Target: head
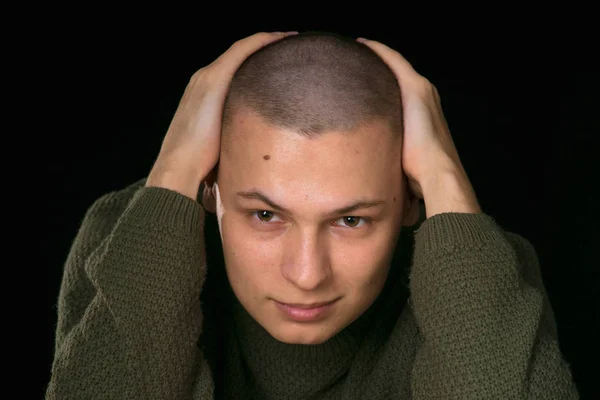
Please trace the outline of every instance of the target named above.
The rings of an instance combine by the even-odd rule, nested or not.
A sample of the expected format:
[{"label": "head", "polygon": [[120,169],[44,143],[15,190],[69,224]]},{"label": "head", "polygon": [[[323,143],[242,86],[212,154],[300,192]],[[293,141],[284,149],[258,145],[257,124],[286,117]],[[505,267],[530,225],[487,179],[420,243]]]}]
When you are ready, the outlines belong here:
[{"label": "head", "polygon": [[[275,338],[285,343],[316,344],[324,342],[352,323],[372,305],[384,286],[401,227],[414,224],[418,216],[416,203],[410,201],[401,167],[402,119],[400,91],[395,76],[380,58],[367,47],[350,39],[327,34],[301,34],[283,39],[260,50],[248,58],[233,78],[224,108],[221,152],[216,186],[218,218],[228,279],[236,296],[251,316]],[[313,307],[317,304],[327,303],[325,307]]]}]

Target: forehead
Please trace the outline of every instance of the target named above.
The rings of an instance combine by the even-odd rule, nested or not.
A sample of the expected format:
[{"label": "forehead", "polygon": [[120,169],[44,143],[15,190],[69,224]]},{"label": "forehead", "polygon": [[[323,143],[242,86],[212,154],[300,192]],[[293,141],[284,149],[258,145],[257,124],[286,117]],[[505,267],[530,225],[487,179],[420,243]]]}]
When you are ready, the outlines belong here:
[{"label": "forehead", "polygon": [[222,152],[219,169],[220,185],[225,184],[239,190],[258,188],[287,197],[301,193],[308,195],[317,195],[323,199],[327,198],[379,196],[393,189],[393,183],[401,179],[400,141],[384,122],[374,122],[363,126],[351,132],[327,132],[310,138],[291,131],[275,127],[266,123],[258,115],[247,113],[236,115],[228,129],[226,150]]}]

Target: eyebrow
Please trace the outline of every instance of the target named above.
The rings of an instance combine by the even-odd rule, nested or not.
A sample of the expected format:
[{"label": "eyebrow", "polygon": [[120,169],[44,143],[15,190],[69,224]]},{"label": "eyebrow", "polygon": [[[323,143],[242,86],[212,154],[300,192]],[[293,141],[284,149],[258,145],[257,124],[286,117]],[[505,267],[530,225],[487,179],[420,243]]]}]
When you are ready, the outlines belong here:
[{"label": "eyebrow", "polygon": [[[236,195],[241,198],[248,200],[258,200],[266,204],[277,212],[291,214],[291,211],[277,204],[266,195],[257,190],[242,192],[237,192]],[[341,215],[348,215],[348,213],[361,209],[376,207],[385,203],[384,201],[380,200],[374,201],[358,201],[348,206],[335,210],[326,213],[326,216]]]}]

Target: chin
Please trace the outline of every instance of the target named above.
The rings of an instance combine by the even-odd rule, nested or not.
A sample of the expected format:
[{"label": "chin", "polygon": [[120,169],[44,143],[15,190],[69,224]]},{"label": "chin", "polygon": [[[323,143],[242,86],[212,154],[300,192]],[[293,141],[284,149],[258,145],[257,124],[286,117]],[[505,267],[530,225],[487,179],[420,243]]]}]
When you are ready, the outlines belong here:
[{"label": "chin", "polygon": [[336,332],[329,332],[322,329],[317,325],[307,326],[299,326],[291,326],[286,329],[280,329],[276,331],[269,331],[272,337],[273,337],[280,342],[287,344],[308,345],[316,345],[324,343],[336,334]]}]

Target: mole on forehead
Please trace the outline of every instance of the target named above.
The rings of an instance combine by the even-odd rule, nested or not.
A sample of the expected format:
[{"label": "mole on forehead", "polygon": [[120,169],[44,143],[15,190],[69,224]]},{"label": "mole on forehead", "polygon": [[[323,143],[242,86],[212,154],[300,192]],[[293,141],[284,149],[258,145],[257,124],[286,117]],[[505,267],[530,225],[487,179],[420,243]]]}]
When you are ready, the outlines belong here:
[{"label": "mole on forehead", "polygon": [[270,159],[270,155],[266,154],[268,155],[264,155],[263,158],[265,160],[269,160]]}]

